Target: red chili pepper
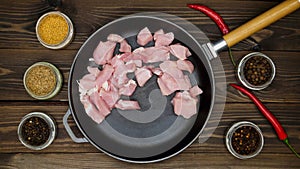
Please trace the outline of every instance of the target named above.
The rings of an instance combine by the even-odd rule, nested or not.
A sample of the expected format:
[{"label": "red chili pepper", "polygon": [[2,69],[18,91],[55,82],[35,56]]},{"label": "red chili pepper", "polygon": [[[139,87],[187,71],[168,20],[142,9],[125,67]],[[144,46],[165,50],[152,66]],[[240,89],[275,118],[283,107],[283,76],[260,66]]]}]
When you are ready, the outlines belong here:
[{"label": "red chili pepper", "polygon": [[[230,30],[229,29],[227,25],[219,14],[213,10],[206,6],[197,4],[187,4],[187,5],[189,8],[197,10],[203,13],[209,17],[215,22],[222,33],[224,35],[228,34]],[[232,51],[231,53],[231,48],[227,48],[229,49],[229,54],[231,61],[234,66],[236,66],[236,64],[233,58]]]},{"label": "red chili pepper", "polygon": [[211,18],[217,25],[221,31],[223,35],[227,34],[229,32],[229,28],[228,27],[225,23],[221,16],[218,13],[206,6],[197,4],[188,4],[187,6],[192,9],[194,9],[202,12]]},{"label": "red chili pepper", "polygon": [[293,148],[289,143],[288,141],[288,137],[286,133],[281,125],[274,115],[266,108],[256,96],[249,91],[243,87],[235,84],[229,84],[233,87],[249,97],[254,103],[262,113],[268,120],[272,125],[276,132],[279,139],[283,141],[292,151],[299,159],[300,157],[300,156]]}]

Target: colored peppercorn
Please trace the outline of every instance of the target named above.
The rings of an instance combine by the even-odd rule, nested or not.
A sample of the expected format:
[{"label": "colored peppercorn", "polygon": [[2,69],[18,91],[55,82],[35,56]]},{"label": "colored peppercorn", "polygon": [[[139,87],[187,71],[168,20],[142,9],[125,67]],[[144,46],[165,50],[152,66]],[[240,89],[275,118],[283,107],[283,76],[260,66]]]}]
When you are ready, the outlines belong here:
[{"label": "colored peppercorn", "polygon": [[262,85],[266,83],[266,82],[270,80],[272,73],[272,69],[270,64],[266,58],[259,56],[254,56],[250,58],[250,59],[246,61],[244,69],[244,74],[246,79],[250,84],[255,85]]},{"label": "colored peppercorn", "polygon": [[41,118],[37,117],[32,117],[28,119],[27,119],[23,125],[22,128],[22,135],[25,141],[29,144],[35,146],[39,146],[45,143],[48,139],[50,135],[50,130],[49,126],[46,121]]},{"label": "colored peppercorn", "polygon": [[248,155],[252,154],[256,151],[259,146],[260,142],[260,137],[258,132],[257,131],[257,130],[250,126],[242,126],[235,131],[232,136],[232,146],[235,151],[239,154],[244,155]]}]

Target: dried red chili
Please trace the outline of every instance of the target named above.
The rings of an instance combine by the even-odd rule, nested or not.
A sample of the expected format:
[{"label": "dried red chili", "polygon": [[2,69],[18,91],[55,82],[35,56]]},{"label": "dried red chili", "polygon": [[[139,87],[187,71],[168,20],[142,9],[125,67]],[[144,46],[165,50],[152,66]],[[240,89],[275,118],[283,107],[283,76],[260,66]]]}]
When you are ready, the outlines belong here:
[{"label": "dried red chili", "polygon": [[276,132],[279,139],[283,141],[291,150],[299,159],[300,157],[300,156],[289,143],[287,134],[286,133],[281,125],[275,116],[266,108],[256,96],[249,91],[243,87],[235,84],[229,84],[233,87],[249,97],[254,103],[262,113],[272,125]]},{"label": "dried red chili", "polygon": [[192,9],[194,9],[202,12],[211,18],[217,25],[221,31],[224,36],[226,34],[229,33],[229,29],[228,26],[227,26],[222,18],[218,13],[206,6],[197,4],[188,4],[187,6]]},{"label": "dried red chili", "polygon": [[[206,6],[198,4],[187,4],[188,7],[192,9],[197,10],[203,13],[212,19],[216,24],[222,33],[224,35],[228,34],[230,30],[229,29],[226,23],[225,23],[223,19],[218,13]],[[233,58],[232,51],[231,53],[231,48],[228,48],[229,55],[232,63],[235,67],[236,65],[236,64]]]}]

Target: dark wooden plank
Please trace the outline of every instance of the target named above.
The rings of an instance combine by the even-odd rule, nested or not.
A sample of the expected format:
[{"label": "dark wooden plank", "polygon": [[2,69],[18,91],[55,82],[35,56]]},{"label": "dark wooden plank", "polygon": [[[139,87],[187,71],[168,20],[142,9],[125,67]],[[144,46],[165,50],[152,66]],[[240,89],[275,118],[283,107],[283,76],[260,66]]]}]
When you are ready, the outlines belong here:
[{"label": "dark wooden plank", "polygon": [[23,168],[36,168],[51,169],[55,168],[66,169],[73,168],[71,169],[92,168],[102,168],[113,169],[117,168],[132,169],[138,169],[143,168],[147,169],[158,168],[204,168],[217,169],[240,168],[246,169],[261,168],[300,168],[300,162],[293,155],[273,154],[263,154],[249,160],[239,160],[234,157],[217,153],[209,155],[200,152],[198,153],[190,153],[180,154],[167,160],[158,163],[146,164],[136,164],[121,162],[109,157],[102,153],[93,153],[59,154],[22,154],[24,153],[16,154],[0,154],[1,161],[0,162],[0,167],[4,169]]},{"label": "dark wooden plank", "polygon": [[[77,52],[76,50],[57,51],[49,50],[9,50],[1,49],[0,52],[1,53],[0,58],[1,61],[0,66],[0,100],[34,100],[26,92],[23,86],[22,78],[24,73],[29,66],[34,63],[40,61],[47,61],[56,65],[60,70],[64,77],[64,83],[61,92],[55,97],[50,100],[68,100],[67,91],[67,86],[70,69],[74,58]],[[264,53],[271,57],[275,62],[277,69],[277,73],[273,83],[270,87],[262,91],[254,92],[258,97],[264,101],[273,102],[291,102],[295,103],[300,101],[300,88],[298,87],[300,84],[300,71],[299,67],[300,57],[298,52],[284,52],[264,51]],[[234,68],[231,63],[227,52],[223,52],[219,55],[223,62],[227,83],[231,83],[236,82]],[[228,86],[227,102],[249,102],[248,99],[240,95],[232,88]],[[249,52],[247,51],[242,51],[233,53],[236,60],[239,60],[243,56]]]},{"label": "dark wooden plank", "polygon": [[[0,153],[19,153],[23,152],[40,153],[77,153],[82,152],[86,153],[93,152],[100,152],[94,147],[88,143],[77,144],[72,141],[66,132],[63,125],[62,119],[68,108],[68,102],[52,102],[48,103],[44,102],[35,103],[31,102],[0,102]],[[183,153],[197,153],[204,152],[210,156],[214,154],[222,154],[225,156],[229,155],[224,144],[224,136],[226,131],[231,124],[238,121],[248,120],[253,122],[260,126],[263,132],[265,139],[265,145],[262,154],[274,153],[275,154],[285,154],[287,155],[291,153],[285,145],[277,139],[275,132],[267,121],[256,108],[253,104],[243,103],[232,103],[226,105],[221,121],[217,129],[208,141],[202,144],[196,142]],[[52,145],[41,151],[35,152],[26,148],[18,141],[17,134],[17,126],[23,116],[32,111],[39,111],[44,112],[50,115],[55,119],[58,126],[58,134]],[[269,108],[282,124],[289,136],[291,144],[299,151],[300,149],[299,127],[300,113],[299,104],[289,104],[271,103],[265,105]],[[70,125],[74,132],[78,137],[82,137],[81,133],[75,125],[74,119],[70,118],[69,121]],[[214,118],[210,123],[215,123]]]},{"label": "dark wooden plank", "polygon": [[[95,1],[91,0],[85,1],[76,1],[66,0],[60,9],[70,17],[74,23],[76,32],[74,40],[71,45],[66,49],[78,49],[88,37],[99,28],[107,23],[125,15],[141,12],[148,12],[152,11],[170,13],[184,18],[190,21],[203,30],[211,40],[221,39],[220,32],[213,22],[209,18],[197,11],[192,10],[186,7],[186,3],[196,3],[193,1],[169,0],[162,3],[149,1],[130,1],[125,3],[122,1]],[[11,1],[6,0],[1,1],[0,12],[1,19],[0,30],[0,48],[25,49],[44,49],[44,47],[38,43],[35,33],[35,25],[39,17],[48,11],[55,10],[44,1],[33,0],[29,1]],[[248,20],[277,4],[279,2],[265,1],[240,1],[232,0],[223,2],[221,1],[206,1],[202,0],[196,2],[208,5],[222,15],[230,28],[234,28],[244,23]],[[282,19],[266,29],[274,35],[263,38],[261,44],[265,50],[291,50],[296,51],[300,49],[299,28],[300,18],[300,12],[298,11]]]}]

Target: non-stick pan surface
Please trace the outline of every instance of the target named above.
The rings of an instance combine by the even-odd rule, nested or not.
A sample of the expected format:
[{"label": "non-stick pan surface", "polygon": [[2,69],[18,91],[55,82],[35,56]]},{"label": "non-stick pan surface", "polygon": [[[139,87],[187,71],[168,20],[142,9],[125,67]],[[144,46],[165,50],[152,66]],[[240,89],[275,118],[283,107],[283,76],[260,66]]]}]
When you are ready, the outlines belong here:
[{"label": "non-stick pan surface", "polygon": [[[191,24],[188,22],[176,23],[155,16],[143,16],[142,15],[125,17],[114,21],[104,26],[97,31],[86,41],[77,54],[71,69],[69,80],[69,102],[73,117],[77,125],[87,140],[97,148],[111,156],[121,160],[132,162],[149,162],[158,161],[172,156],[180,152],[192,143],[203,130],[209,118],[214,100],[215,88],[214,76],[212,70],[209,59],[204,55],[199,42],[204,43],[209,41],[202,32],[197,32],[200,36],[194,37],[179,25],[182,24]],[[88,73],[86,67],[93,64],[89,60],[92,56],[94,50],[100,41],[106,41],[107,36],[112,33],[115,33],[125,37],[133,49],[139,47],[136,43],[136,34],[146,26],[153,32],[162,29],[166,32],[173,32],[175,36],[175,43],[180,43],[188,47],[193,54],[189,59],[195,65],[195,70],[190,76],[193,85],[198,85],[205,91],[199,96],[198,114],[193,116],[189,120],[174,114],[171,102],[173,95],[167,97],[162,96],[156,82],[157,77],[153,76],[146,84],[143,88],[138,88],[133,95],[128,99],[137,100],[140,104],[142,109],[139,111],[124,111],[113,109],[112,113],[100,124],[96,124],[85,112],[84,108],[79,99],[79,89],[76,81],[80,79]],[[148,46],[154,45],[150,43]]]}]

